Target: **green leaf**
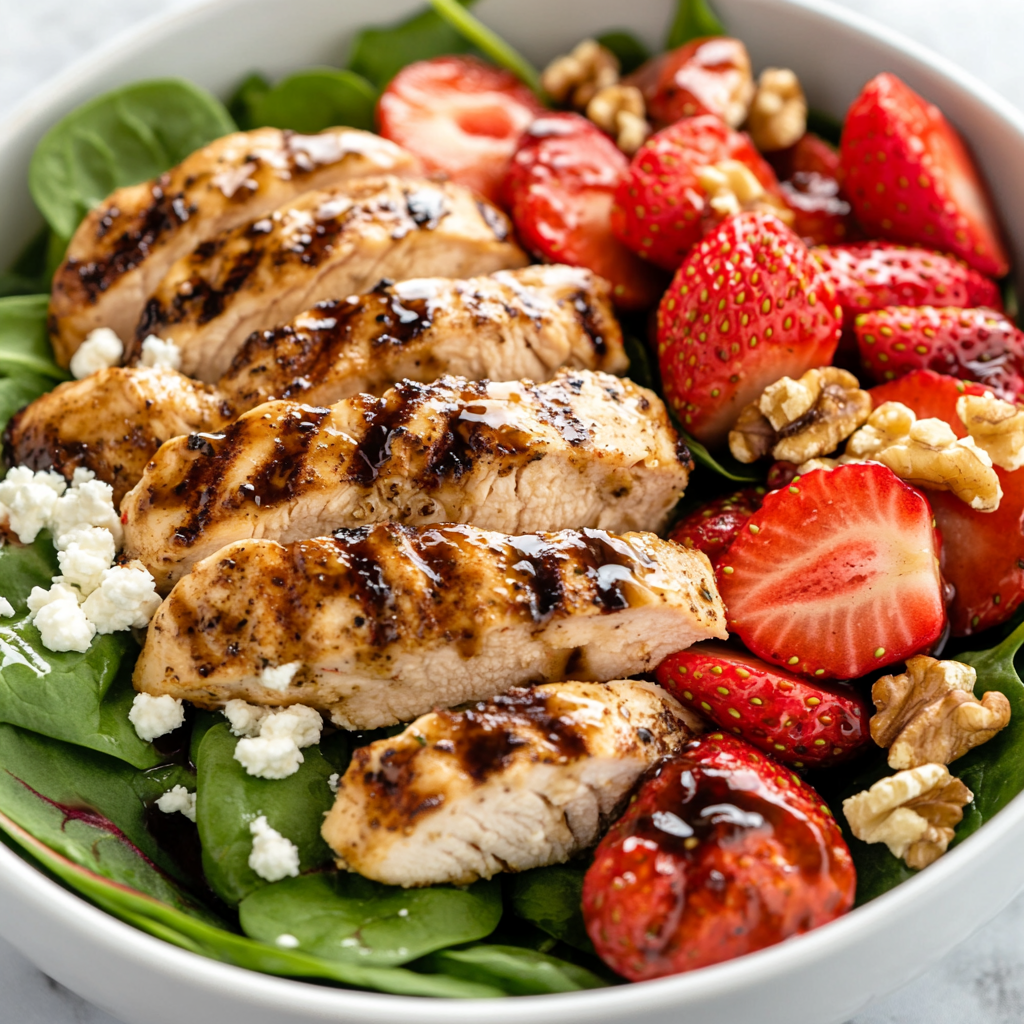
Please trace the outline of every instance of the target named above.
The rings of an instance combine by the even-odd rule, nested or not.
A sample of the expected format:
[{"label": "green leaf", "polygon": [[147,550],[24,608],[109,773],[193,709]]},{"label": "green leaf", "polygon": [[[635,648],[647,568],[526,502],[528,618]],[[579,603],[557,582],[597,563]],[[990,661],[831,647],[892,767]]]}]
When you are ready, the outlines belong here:
[{"label": "green leaf", "polygon": [[47,274],[47,255],[50,231],[45,225],[28,242],[7,272],[0,273],[0,297],[19,295],[29,295],[46,292],[49,288],[49,278]]},{"label": "green leaf", "polygon": [[128,632],[97,636],[86,653],[48,651],[42,644],[38,631],[28,620],[27,598],[33,586],[48,588],[52,577],[60,573],[55,550],[45,532],[30,546],[8,544],[0,549],[0,593],[12,603],[16,615],[0,620],[0,721],[113,756],[138,768],[151,768],[163,760],[155,747],[139,739],[127,716],[135,695],[131,685],[131,673],[138,647]]},{"label": "green leaf", "polygon": [[710,454],[704,445],[697,441],[676,425],[679,432],[697,463],[731,481],[742,483],[757,483],[761,481],[761,477],[728,455],[719,460]]},{"label": "green leaf", "polygon": [[727,30],[711,9],[706,0],[678,0],[676,14],[669,31],[665,49],[671,50],[679,47],[696,38],[727,35]]},{"label": "green leaf", "polygon": [[247,865],[253,842],[249,824],[263,814],[270,825],[298,847],[303,872],[323,867],[332,860],[330,850],[320,833],[323,816],[334,803],[328,779],[336,770],[316,746],[303,750],[304,762],[296,773],[282,780],[268,780],[250,776],[233,755],[238,741],[225,721],[208,729],[198,749],[197,821],[203,848],[203,865],[207,880],[214,892],[231,907],[268,883]]},{"label": "green leaf", "polygon": [[842,129],[842,122],[826,112],[812,108],[808,113],[807,124],[807,129],[835,146],[839,145]]},{"label": "green leaf", "polygon": [[529,995],[565,992],[604,987],[605,983],[600,977],[585,968],[537,951],[514,946],[483,944],[460,950],[445,950],[431,955],[424,963],[449,975],[497,986],[510,995]]},{"label": "green leaf", "polygon": [[586,868],[573,865],[553,865],[517,874],[509,878],[511,908],[515,914],[535,924],[549,935],[585,952],[594,953],[593,946],[585,928],[581,907],[582,891]]},{"label": "green leaf", "polygon": [[517,51],[481,22],[456,0],[430,0],[433,10],[464,37],[470,43],[498,65],[512,72],[539,97],[545,98],[538,71]]},{"label": "green leaf", "polygon": [[334,126],[346,126],[373,131],[375,105],[377,97],[376,89],[364,78],[354,72],[327,68],[311,68],[291,75],[269,90],[256,93],[249,103],[250,120],[253,127],[269,126],[288,129],[307,134],[313,134]]},{"label": "green leaf", "polygon": [[55,233],[63,239],[70,238],[83,216],[115,189],[155,177],[210,141],[235,130],[235,124],[222,104],[203,89],[182,79],[162,79],[135,83],[97,97],[68,114],[45,134],[34,152],[29,171],[29,186],[34,200]]},{"label": "green leaf", "polygon": [[254,103],[265,93],[271,89],[270,83],[263,75],[254,72],[244,79],[228,102],[228,111],[240,130],[247,131],[257,126],[252,119],[251,111]]},{"label": "green leaf", "polygon": [[[428,9],[404,21],[391,25],[364,29],[356,36],[348,60],[349,69],[369,81],[379,89],[383,89],[399,70],[411,63],[445,55],[469,52],[473,49],[464,36],[434,11]],[[462,0],[468,6],[474,0]]]},{"label": "green leaf", "polygon": [[624,375],[638,385],[653,390],[660,395],[660,383],[657,369],[651,358],[650,352],[646,344],[632,333],[624,333],[623,338],[624,349],[629,361],[629,366]]},{"label": "green leaf", "polygon": [[634,71],[652,56],[650,51],[644,43],[631,33],[622,30],[608,32],[596,37],[596,41],[614,54],[619,61],[621,75],[627,75]]},{"label": "green leaf", "polygon": [[30,295],[4,298],[0,300],[0,375],[9,376],[26,373],[49,377],[56,381],[69,380],[69,374],[55,363],[46,328],[46,318],[49,299],[48,295]]},{"label": "green leaf", "polygon": [[52,379],[29,373],[22,373],[12,377],[0,378],[0,432],[4,429],[11,416],[33,400],[52,389],[53,385]]},{"label": "green leaf", "polygon": [[493,931],[502,916],[501,882],[479,882],[464,890],[443,886],[408,890],[376,883],[354,874],[331,871],[289,879],[261,888],[244,899],[239,908],[242,930],[251,937],[273,944],[282,933],[298,938],[298,950],[328,959],[379,966],[398,966],[442,948],[484,938]]}]

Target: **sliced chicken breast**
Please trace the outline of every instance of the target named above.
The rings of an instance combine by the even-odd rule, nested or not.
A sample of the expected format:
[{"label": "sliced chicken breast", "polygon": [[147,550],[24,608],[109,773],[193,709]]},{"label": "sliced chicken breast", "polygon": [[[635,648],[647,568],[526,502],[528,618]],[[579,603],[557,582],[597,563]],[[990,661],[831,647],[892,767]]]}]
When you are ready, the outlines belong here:
[{"label": "sliced chicken breast", "polygon": [[462,711],[437,711],[416,720],[401,734],[357,749],[321,830],[340,867],[387,884],[409,887],[444,883],[465,884],[506,871],[519,871],[562,862],[596,842],[642,772],[701,731],[701,722],[656,684],[640,681],[617,681],[609,683],[562,682],[515,690]]},{"label": "sliced chicken breast", "polygon": [[174,262],[216,234],[255,220],[310,189],[320,189],[368,175],[417,173],[418,160],[394,144],[369,132],[335,127],[312,137],[270,127],[225,136],[190,155],[179,165],[154,180],[117,190],[86,217],[71,240],[65,260],[54,277],[50,314],[51,337],[57,360],[65,367],[90,330],[103,326],[113,328],[127,343],[148,299]]},{"label": "sliced chicken breast", "polygon": [[430,385],[404,381],[379,399],[362,394],[324,409],[286,401],[263,404],[216,433],[194,433],[164,443],[122,505],[126,554],[145,563],[164,593],[197,562],[233,542],[260,536],[286,542],[389,519],[413,525],[458,521],[505,533],[582,528],[659,531],[685,488],[692,463],[656,394],[619,377],[586,371],[563,371],[551,382],[492,383],[446,377]]},{"label": "sliced chicken breast", "polygon": [[425,276],[465,277],[524,266],[528,257],[511,239],[511,226],[505,215],[463,186],[417,179],[366,178],[331,189],[309,192],[260,219],[213,237],[174,264],[144,307],[127,360],[138,358],[142,341],[150,334],[174,341],[182,352],[182,372],[211,383],[225,373],[250,334],[283,323],[320,301],[367,291],[383,278],[396,280]]},{"label": "sliced chicken breast", "polygon": [[138,482],[149,460],[165,440],[195,431],[217,430],[232,418],[233,410],[216,390],[164,367],[111,368],[99,371],[82,380],[63,383],[18,412],[8,423],[3,436],[5,458],[9,465],[25,465],[35,470],[53,469],[70,479],[76,467],[91,469],[102,481],[113,484],[115,505]]},{"label": "sliced chicken breast", "polygon": [[411,719],[433,708],[488,697],[526,683],[565,678],[606,679],[652,670],[663,658],[700,640],[726,637],[724,612],[707,557],[649,534],[614,535],[596,529],[509,537],[468,526],[414,527],[385,523],[285,545],[265,540],[238,541],[202,563],[178,582],[151,622],[134,677],[135,689],[216,708],[238,698],[261,705],[305,704],[330,713],[336,725],[362,730]]}]

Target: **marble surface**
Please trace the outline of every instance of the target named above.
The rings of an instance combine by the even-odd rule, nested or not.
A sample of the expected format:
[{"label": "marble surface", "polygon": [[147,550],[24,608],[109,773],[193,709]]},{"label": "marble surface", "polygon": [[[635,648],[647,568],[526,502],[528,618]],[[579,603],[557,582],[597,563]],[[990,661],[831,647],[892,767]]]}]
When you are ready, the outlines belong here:
[{"label": "marble surface", "polygon": [[[1024,1018],[1024,895],[986,927],[948,956],[935,968],[850,1024],[1019,1024]],[[33,0],[0,0],[0,117],[34,87],[116,33],[143,19],[196,0]],[[1024,32],[1024,4],[1018,0],[845,0],[844,5],[876,18],[963,65],[1019,106],[1024,106],[1024,62],[1020,58]],[[0,940],[0,1024],[117,1024],[111,1018],[40,973],[11,946]]]}]

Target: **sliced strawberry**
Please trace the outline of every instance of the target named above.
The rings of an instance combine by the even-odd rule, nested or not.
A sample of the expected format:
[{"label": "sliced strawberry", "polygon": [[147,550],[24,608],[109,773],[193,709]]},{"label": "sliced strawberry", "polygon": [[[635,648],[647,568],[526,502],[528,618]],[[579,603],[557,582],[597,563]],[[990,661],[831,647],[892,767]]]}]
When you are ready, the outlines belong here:
[{"label": "sliced strawberry", "polygon": [[896,306],[864,313],[857,317],[854,326],[862,363],[878,381],[892,380],[915,369],[928,369],[959,378],[978,381],[1006,400],[1015,401],[1024,394],[1024,334],[1006,316],[989,309],[948,307],[944,308]]},{"label": "sliced strawberry", "polygon": [[616,191],[611,217],[612,230],[621,242],[643,257],[673,272],[707,229],[724,219],[709,205],[709,196],[697,177],[700,169],[734,160],[748,168],[766,192],[769,202],[783,208],[774,171],[757,151],[747,135],[731,129],[719,117],[704,115],[683,120],[652,136],[636,153]]},{"label": "sliced strawberry", "polygon": [[767,472],[766,481],[766,489],[773,490],[789,485],[798,473],[799,465],[783,460],[776,460]]},{"label": "sliced strawberry", "polygon": [[938,558],[939,549],[928,501],[885,467],[871,462],[815,471],[794,479],[789,487],[769,493],[732,546],[719,574],[721,594],[728,610],[729,626],[757,656],[805,675],[849,680],[928,649],[942,636],[946,621]]},{"label": "sliced strawberry", "polygon": [[743,741],[714,732],[695,741],[647,776],[630,806],[601,842],[583,883],[582,906],[586,928],[600,957],[615,971],[633,982],[701,968],[761,949],[829,922],[852,908],[857,880],[850,852],[832,815],[815,790],[796,776]]},{"label": "sliced strawberry", "polygon": [[677,522],[668,538],[685,547],[702,551],[708,556],[713,568],[717,567],[734,539],[750,517],[761,505],[765,489],[760,487],[744,489],[727,496],[717,498],[695,510]]},{"label": "sliced strawberry", "polygon": [[785,375],[797,378],[809,369],[830,363],[839,339],[839,313],[833,293],[804,244],[777,217],[761,212],[744,212],[730,218],[701,241],[678,270],[658,309],[658,352],[665,394],[686,429],[704,444],[721,444],[744,406],[755,399],[766,386]]},{"label": "sliced strawberry", "polygon": [[794,215],[793,230],[808,244],[835,244],[856,236],[857,227],[850,203],[842,193],[839,181],[839,153],[824,140],[812,133],[806,133],[793,147],[769,155],[769,159],[780,180],[780,194]]},{"label": "sliced strawberry", "polygon": [[867,726],[873,710],[852,687],[811,682],[719,643],[700,643],[665,659],[655,672],[659,683],[683,703],[712,719],[717,725],[736,734],[785,763],[801,768],[830,766],[858,755],[871,739]]},{"label": "sliced strawberry", "polygon": [[639,88],[644,96],[647,114],[659,127],[702,114],[713,114],[735,128],[745,120],[754,91],[750,60],[745,45],[738,39],[727,37],[706,37],[692,40],[680,47],[652,59],[624,79],[625,83]]},{"label": "sliced strawberry", "polygon": [[898,402],[907,406],[920,418],[938,418],[944,420],[959,437],[966,437],[967,431],[956,411],[957,400],[964,394],[981,396],[991,392],[980,384],[965,381],[930,370],[915,370],[895,380],[872,388],[869,393],[875,408],[886,402]]},{"label": "sliced strawberry", "polygon": [[1009,258],[989,195],[973,159],[960,137],[936,106],[930,104],[895,76],[885,72],[870,81],[850,107],[843,130],[840,149],[844,185],[859,221],[868,231],[890,239],[951,251],[981,272],[999,278],[1009,270]]},{"label": "sliced strawberry", "polygon": [[448,56],[409,64],[394,77],[378,101],[378,119],[382,135],[416,154],[427,171],[443,172],[455,181],[475,189],[490,200],[497,201],[505,169],[524,130],[543,110],[533,93],[511,73],[468,56]]},{"label": "sliced strawberry", "polygon": [[538,118],[524,135],[508,169],[502,190],[522,242],[537,255],[548,260],[589,268],[611,282],[615,304],[626,309],[642,309],[655,304],[664,287],[663,275],[612,237],[609,221],[613,194],[629,162],[612,141],[587,119],[572,113],[557,113]]}]

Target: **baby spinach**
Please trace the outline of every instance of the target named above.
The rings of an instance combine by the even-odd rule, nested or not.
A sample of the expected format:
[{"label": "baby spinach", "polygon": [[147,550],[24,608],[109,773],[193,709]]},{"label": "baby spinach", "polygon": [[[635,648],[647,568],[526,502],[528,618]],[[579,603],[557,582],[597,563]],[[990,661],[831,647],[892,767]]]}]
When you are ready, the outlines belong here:
[{"label": "baby spinach", "polygon": [[247,76],[238,87],[228,102],[228,110],[232,118],[240,129],[246,131],[256,127],[251,115],[252,107],[261,95],[272,89],[270,83],[263,75],[254,72]]},{"label": "baby spinach", "polygon": [[407,890],[374,882],[354,874],[331,871],[287,879],[255,891],[241,902],[239,912],[242,929],[248,936],[273,944],[282,933],[296,937],[300,951],[328,959],[379,966],[398,966],[442,948],[483,938],[492,933],[502,915],[501,882],[479,882],[465,889],[438,886]]},{"label": "baby spinach", "polygon": [[30,546],[8,544],[0,548],[0,593],[14,606],[15,616],[0,619],[0,720],[50,737],[102,752],[139,768],[151,768],[163,760],[155,748],[139,738],[127,718],[134,696],[130,678],[138,647],[128,632],[97,636],[87,652],[51,652],[43,646],[37,629],[28,620],[27,598],[33,586],[48,588],[52,577],[60,573],[55,550],[45,532]]},{"label": "baby spinach", "polygon": [[331,851],[319,833],[324,814],[334,802],[328,779],[336,770],[316,746],[304,749],[304,762],[296,773],[286,779],[268,780],[249,775],[233,755],[238,741],[225,721],[208,729],[199,745],[197,761],[197,822],[203,849],[203,866],[209,886],[227,905],[234,906],[267,883],[248,866],[253,841],[249,826],[259,815],[265,815],[269,824],[299,848],[301,871],[322,867],[331,861]]},{"label": "baby spinach", "polygon": [[346,126],[368,130],[374,129],[374,113],[377,94],[370,82],[354,72],[329,68],[310,68],[290,75],[275,86],[265,90],[251,89],[247,102],[249,121],[252,127],[266,126],[291,129],[300,133],[312,134],[333,126]]},{"label": "baby spinach", "polygon": [[155,177],[210,141],[235,130],[235,124],[222,104],[205,90],[183,79],[160,79],[130,84],[98,97],[73,110],[47,132],[37,146],[29,168],[29,187],[36,203],[56,235],[69,239],[83,216],[115,189]]},{"label": "baby spinach", "polygon": [[425,960],[424,964],[450,975],[493,985],[512,995],[532,995],[574,991],[604,987],[606,982],[586,968],[535,950],[514,946],[480,944],[468,948],[444,950],[433,954]]},{"label": "baby spinach", "polygon": [[679,432],[693,456],[696,463],[729,480],[740,483],[756,483],[761,482],[760,476],[747,467],[737,461],[729,455],[724,455],[718,458],[712,455],[705,446],[691,437],[688,433],[677,426]]},{"label": "baby spinach", "polygon": [[651,54],[646,45],[631,33],[624,31],[611,31],[596,37],[596,41],[616,55],[620,65],[620,72],[624,75],[628,74],[635,70],[650,58]]},{"label": "baby spinach", "polygon": [[593,946],[585,928],[581,907],[582,890],[586,867],[564,864],[539,868],[508,877],[508,890],[511,908],[516,915],[535,924],[549,935],[581,951],[593,953]]},{"label": "baby spinach", "polygon": [[0,297],[44,293],[49,287],[49,278],[47,274],[47,256],[50,232],[49,228],[44,225],[29,241],[7,271],[0,273]]},{"label": "baby spinach", "polygon": [[842,129],[842,122],[827,112],[812,108],[808,113],[807,124],[807,129],[835,146],[839,145]]},{"label": "baby spinach", "polygon": [[694,39],[709,36],[727,36],[727,30],[714,13],[706,0],[679,0],[675,16],[671,25],[666,43],[666,49],[671,50],[677,48]]},{"label": "baby spinach", "polygon": [[46,328],[48,298],[44,295],[21,295],[0,298],[0,431],[12,415],[26,404],[52,388],[57,382],[67,379],[68,375],[53,360]]}]

